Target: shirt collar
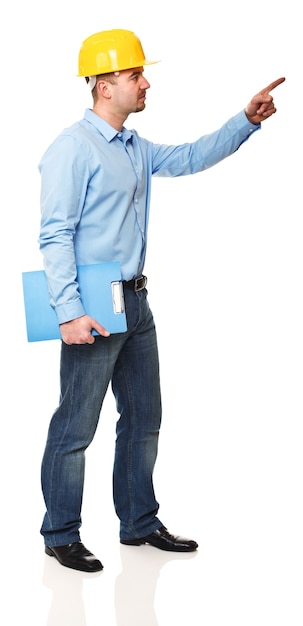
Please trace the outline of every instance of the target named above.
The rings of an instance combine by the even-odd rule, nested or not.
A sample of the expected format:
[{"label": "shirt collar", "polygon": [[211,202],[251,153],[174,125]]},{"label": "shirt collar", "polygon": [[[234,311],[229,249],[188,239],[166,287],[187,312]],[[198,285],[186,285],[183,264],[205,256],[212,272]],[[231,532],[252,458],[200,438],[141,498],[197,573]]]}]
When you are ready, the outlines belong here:
[{"label": "shirt collar", "polygon": [[123,126],[121,131],[118,131],[110,125],[102,118],[90,109],[86,109],[84,117],[86,120],[96,127],[99,132],[103,135],[108,142],[109,142],[117,136],[123,136],[124,142],[128,141],[132,136],[132,132],[127,129]]}]

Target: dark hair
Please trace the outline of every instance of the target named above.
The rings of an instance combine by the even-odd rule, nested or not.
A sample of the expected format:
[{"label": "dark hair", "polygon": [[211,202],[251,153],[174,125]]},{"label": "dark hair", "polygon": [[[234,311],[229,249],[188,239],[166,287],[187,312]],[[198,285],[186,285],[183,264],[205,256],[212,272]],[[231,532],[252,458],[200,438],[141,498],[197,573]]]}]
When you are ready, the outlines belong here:
[{"label": "dark hair", "polygon": [[[108,73],[100,74],[96,75],[96,82],[95,86],[92,90],[92,95],[95,102],[96,97],[97,99],[96,86],[98,81],[102,80],[110,82],[111,84],[115,84],[116,82],[116,77],[114,72],[110,72],[112,73]],[[85,77],[86,82],[88,83],[90,77]]]}]

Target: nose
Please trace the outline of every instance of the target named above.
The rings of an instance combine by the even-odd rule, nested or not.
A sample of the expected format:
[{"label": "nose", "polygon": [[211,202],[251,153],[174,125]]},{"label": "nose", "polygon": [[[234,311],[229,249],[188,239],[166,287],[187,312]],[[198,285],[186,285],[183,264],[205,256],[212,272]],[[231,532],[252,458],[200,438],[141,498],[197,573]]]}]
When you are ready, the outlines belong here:
[{"label": "nose", "polygon": [[146,90],[146,89],[150,88],[150,84],[146,79],[146,78],[142,76],[142,79],[141,88]]}]

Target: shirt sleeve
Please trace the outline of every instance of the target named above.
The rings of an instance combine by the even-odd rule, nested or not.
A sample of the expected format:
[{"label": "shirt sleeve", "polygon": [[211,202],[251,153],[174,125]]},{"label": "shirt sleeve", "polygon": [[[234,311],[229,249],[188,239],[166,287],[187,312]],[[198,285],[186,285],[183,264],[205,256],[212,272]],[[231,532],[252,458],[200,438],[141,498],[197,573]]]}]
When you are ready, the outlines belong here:
[{"label": "shirt sleeve", "polygon": [[67,134],[63,134],[55,140],[46,152],[39,165],[41,177],[41,224],[39,240],[40,248],[44,257],[44,263],[50,296],[50,303],[55,309],[59,324],[81,316],[85,314],[81,301],[78,287],[74,243],[75,232],[80,219],[87,187],[88,173],[87,160],[74,137]]},{"label": "shirt sleeve", "polygon": [[247,118],[243,110],[229,120],[219,129],[210,134],[204,135],[194,142],[176,146],[153,145],[153,175],[165,177],[166,176],[182,176],[197,173],[207,169],[213,166],[232,154],[256,131],[262,126],[260,124],[256,125],[250,123]]}]

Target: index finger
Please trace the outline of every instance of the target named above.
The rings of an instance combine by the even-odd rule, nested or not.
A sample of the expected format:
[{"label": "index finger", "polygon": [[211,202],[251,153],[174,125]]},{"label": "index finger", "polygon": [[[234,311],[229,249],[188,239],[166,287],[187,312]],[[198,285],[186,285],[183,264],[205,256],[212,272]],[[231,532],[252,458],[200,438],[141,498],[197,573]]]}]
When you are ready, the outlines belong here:
[{"label": "index finger", "polygon": [[268,93],[279,85],[285,81],[285,77],[282,77],[278,79],[269,84],[266,88],[262,89],[261,93],[264,94],[264,93]]}]

